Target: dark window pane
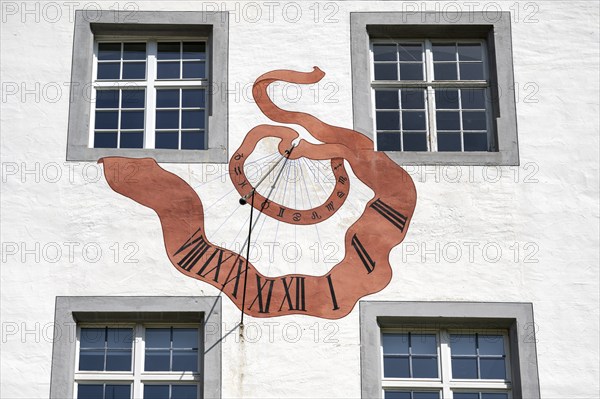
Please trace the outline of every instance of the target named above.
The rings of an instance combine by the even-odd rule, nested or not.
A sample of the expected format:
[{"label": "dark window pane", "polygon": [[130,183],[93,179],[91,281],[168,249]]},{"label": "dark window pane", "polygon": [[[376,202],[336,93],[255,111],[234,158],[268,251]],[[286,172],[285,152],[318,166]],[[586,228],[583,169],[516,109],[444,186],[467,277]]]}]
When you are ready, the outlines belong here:
[{"label": "dark window pane", "polygon": [[402,109],[425,109],[425,98],[423,90],[401,90],[401,101]]},{"label": "dark window pane", "polygon": [[95,118],[95,129],[116,129],[118,126],[118,111],[96,111]]},{"label": "dark window pane", "polygon": [[162,42],[164,43],[158,43],[158,60],[165,60],[180,59],[181,54],[180,53],[180,43],[177,42],[173,43],[168,43]]},{"label": "dark window pane", "polygon": [[114,349],[129,349],[132,347],[133,337],[133,330],[130,328],[108,328],[106,332],[107,338],[107,347]]},{"label": "dark window pane", "polygon": [[439,132],[437,136],[438,144],[438,151],[461,151],[461,138],[460,133],[443,133]]},{"label": "dark window pane", "polygon": [[479,335],[478,338],[479,351],[479,355],[504,355],[504,340],[502,335]]},{"label": "dark window pane", "polygon": [[107,384],[105,388],[105,399],[131,399],[131,385],[111,385]]},{"label": "dark window pane", "polygon": [[103,399],[103,391],[104,386],[101,384],[79,384],[77,391],[77,399]]},{"label": "dark window pane", "polygon": [[452,358],[452,377],[456,379],[477,379],[477,360],[474,358]]},{"label": "dark window pane", "polygon": [[145,335],[145,348],[170,348],[171,334],[171,328],[147,328]]},{"label": "dark window pane", "polygon": [[90,350],[80,349],[79,366],[79,370],[86,371],[100,371],[104,370],[104,350]]},{"label": "dark window pane", "polygon": [[425,112],[402,112],[402,130],[426,130],[426,117]]},{"label": "dark window pane", "polygon": [[413,399],[439,399],[440,397],[439,392],[432,391],[434,392],[413,392]]},{"label": "dark window pane", "polygon": [[[131,350],[107,350],[106,361],[106,371],[131,371]],[[123,135],[121,139],[121,148],[131,148],[129,147],[124,147],[123,142]]]},{"label": "dark window pane", "polygon": [[[198,367],[198,354],[197,350],[173,350],[173,358],[172,371],[197,371]],[[185,146],[186,134],[185,136],[185,132],[182,136],[182,149],[199,149],[197,148],[191,148]]]},{"label": "dark window pane", "polygon": [[143,148],[143,139],[144,137],[143,132],[122,132],[121,135],[120,148]]},{"label": "dark window pane", "polygon": [[205,108],[205,90],[201,89],[183,89],[182,92],[182,107],[194,107]]},{"label": "dark window pane", "polygon": [[171,399],[197,399],[197,385],[172,385],[172,390]]},{"label": "dark window pane", "polygon": [[484,80],[483,69],[483,63],[460,63],[460,80]]},{"label": "dark window pane", "polygon": [[80,346],[82,349],[87,348],[105,348],[105,328],[82,328],[80,332]]},{"label": "dark window pane", "polygon": [[117,132],[96,132],[94,136],[94,148],[117,148],[118,136]]},{"label": "dark window pane", "polygon": [[157,108],[175,108],[179,107],[179,89],[162,89],[157,91]]},{"label": "dark window pane", "polygon": [[454,392],[453,394],[453,398],[456,399],[479,399],[479,393],[474,392],[464,393]]},{"label": "dark window pane", "polygon": [[419,44],[399,44],[399,61],[422,61],[422,46]]},{"label": "dark window pane", "polygon": [[159,62],[157,65],[157,79],[180,79],[180,62]]},{"label": "dark window pane", "polygon": [[505,379],[506,375],[505,370],[505,363],[504,359],[494,359],[480,358],[480,370],[481,374],[480,378],[485,379]]},{"label": "dark window pane", "polygon": [[433,61],[456,61],[456,49],[454,44],[435,44],[432,46],[433,56]]},{"label": "dark window pane", "polygon": [[378,151],[401,151],[401,142],[400,133],[377,133],[377,141]]},{"label": "dark window pane", "polygon": [[450,334],[450,346],[452,355],[476,355],[476,334]]},{"label": "dark window pane", "polygon": [[508,399],[508,394],[506,393],[482,393],[481,398],[482,399]]},{"label": "dark window pane", "polygon": [[437,355],[437,343],[436,336],[432,334],[411,334],[411,354],[424,354]]},{"label": "dark window pane", "polygon": [[388,357],[384,356],[384,378],[409,378],[409,361],[408,357]]},{"label": "dark window pane", "polygon": [[397,64],[378,64],[376,63],[374,68],[375,76],[375,80],[398,80],[397,69]]},{"label": "dark window pane", "polygon": [[155,148],[160,149],[179,149],[179,135],[177,130],[173,132],[156,132],[155,141]]},{"label": "dark window pane", "polygon": [[203,129],[205,124],[205,115],[204,111],[197,111],[184,110],[182,113],[182,128],[190,128]]},{"label": "dark window pane", "polygon": [[205,67],[205,61],[188,61],[183,63],[183,78],[203,78],[206,76]]},{"label": "dark window pane", "polygon": [[382,335],[383,354],[404,354],[408,355],[409,351],[409,343],[408,334],[397,333],[393,334],[386,333]]},{"label": "dark window pane", "polygon": [[158,110],[156,113],[156,129],[177,129],[179,126],[179,111],[165,111]]},{"label": "dark window pane", "polygon": [[460,61],[482,61],[482,49],[481,44],[458,44],[458,53]]},{"label": "dark window pane", "polygon": [[198,329],[190,328],[173,328],[173,348],[198,348]]},{"label": "dark window pane", "polygon": [[195,149],[199,150],[201,149],[205,149],[205,145],[204,143],[205,139],[204,136],[204,132],[196,131],[191,131],[189,132],[182,132],[181,149]]},{"label": "dark window pane", "polygon": [[460,130],[460,117],[459,112],[446,112],[438,111],[436,114],[436,122],[438,130]]},{"label": "dark window pane", "polygon": [[206,47],[205,43],[201,42],[188,42],[183,44],[183,59],[206,59]]},{"label": "dark window pane", "polygon": [[144,129],[144,111],[123,111],[121,114],[121,129]]},{"label": "dark window pane", "polygon": [[400,128],[399,116],[399,112],[394,112],[376,111],[376,124],[377,130],[399,130]]},{"label": "dark window pane", "polygon": [[403,151],[427,151],[428,149],[427,144],[427,140],[425,132],[421,133],[403,133]]},{"label": "dark window pane", "polygon": [[400,80],[423,80],[423,64],[414,64],[412,63],[408,64],[400,64]]},{"label": "dark window pane", "polygon": [[447,90],[439,89],[435,91],[436,109],[458,109],[459,107],[458,94],[458,90]]},{"label": "dark window pane", "polygon": [[98,90],[96,93],[96,108],[119,108],[119,90]]},{"label": "dark window pane", "polygon": [[438,365],[436,357],[413,357],[412,360],[413,378],[438,378]]},{"label": "dark window pane", "polygon": [[169,385],[144,385],[144,399],[169,399]]},{"label": "dark window pane", "polygon": [[461,89],[461,103],[463,109],[485,109],[485,89]]},{"label": "dark window pane", "polygon": [[488,145],[487,133],[464,133],[464,151],[488,151],[489,148]]},{"label": "dark window pane", "polygon": [[145,108],[145,90],[122,90],[122,108]]},{"label": "dark window pane", "polygon": [[108,63],[98,63],[98,70],[97,79],[120,79],[120,63],[114,63],[110,62]]},{"label": "dark window pane", "polygon": [[373,44],[374,61],[397,61],[396,50],[396,44]]},{"label": "dark window pane", "polygon": [[457,80],[457,76],[456,65],[455,63],[434,63],[434,80]]},{"label": "dark window pane", "polygon": [[463,111],[462,115],[463,119],[463,130],[486,130],[486,116],[485,112],[469,111]]},{"label": "dark window pane", "polygon": [[145,79],[146,75],[146,62],[133,62],[128,63],[123,63],[123,79]]},{"label": "dark window pane", "polygon": [[393,391],[385,391],[385,399],[411,399],[411,392]]},{"label": "dark window pane", "polygon": [[126,60],[146,60],[146,43],[124,43],[124,51],[123,58]]},{"label": "dark window pane", "polygon": [[148,350],[148,348],[145,352],[145,371],[170,371],[170,350]]},{"label": "dark window pane", "polygon": [[397,90],[375,90],[375,97],[376,109],[399,109],[399,105],[398,92]]},{"label": "dark window pane", "polygon": [[121,43],[98,43],[98,60],[119,60],[121,56]]}]

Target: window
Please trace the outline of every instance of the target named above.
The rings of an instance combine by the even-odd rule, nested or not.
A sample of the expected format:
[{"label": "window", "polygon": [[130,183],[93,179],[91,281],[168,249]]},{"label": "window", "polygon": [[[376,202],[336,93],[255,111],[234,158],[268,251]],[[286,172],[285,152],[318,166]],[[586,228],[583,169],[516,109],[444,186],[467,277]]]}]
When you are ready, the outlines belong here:
[{"label": "window", "polygon": [[411,302],[380,302],[360,301],[361,336],[361,373],[363,397],[377,397],[388,399],[483,399],[539,398],[539,391],[533,319],[531,305],[515,303]]},{"label": "window", "polygon": [[73,89],[70,113],[67,159],[92,161],[105,156],[151,157],[160,162],[227,162],[227,14],[194,12],[140,12],[135,14],[136,23],[116,24],[119,18],[110,11],[103,11],[96,21],[90,22],[82,12],[76,12],[72,81]]},{"label": "window", "polygon": [[[220,396],[220,297],[189,298],[183,297],[154,298],[149,297],[58,297],[55,323],[61,332],[54,344],[51,389],[51,398],[71,397],[81,399],[120,399],[143,398],[194,399]],[[65,333],[71,328],[75,331],[74,339],[69,339],[70,335]],[[184,312],[177,310],[185,307],[189,310]]]},{"label": "window", "polygon": [[518,165],[518,153],[515,106],[513,84],[509,13],[499,13],[491,17],[482,13],[351,13],[354,128],[372,137],[377,151],[385,151],[397,163],[410,164]]}]

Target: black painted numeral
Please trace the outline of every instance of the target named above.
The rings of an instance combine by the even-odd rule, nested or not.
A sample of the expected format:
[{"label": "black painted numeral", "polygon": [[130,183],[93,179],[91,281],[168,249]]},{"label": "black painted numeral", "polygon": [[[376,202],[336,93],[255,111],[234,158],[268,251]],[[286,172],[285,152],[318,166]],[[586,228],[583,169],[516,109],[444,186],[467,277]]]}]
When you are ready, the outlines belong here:
[{"label": "black painted numeral", "polygon": [[[204,278],[209,274],[214,271],[214,276],[213,281],[218,282],[219,275],[222,264],[235,255],[231,254],[224,259],[223,258],[224,250],[221,248],[216,248],[215,250],[206,261],[197,273],[197,274]],[[214,259],[216,259],[216,265],[208,271],[204,272]]]},{"label": "black painted numeral", "polygon": [[385,203],[379,199],[378,199],[369,206],[372,208],[396,227],[402,232],[403,232],[407,221],[407,217],[398,212]]},{"label": "black painted numeral", "polygon": [[286,208],[280,207],[280,208],[279,212],[278,217],[283,217],[284,215],[284,211],[285,213]]},{"label": "black painted numeral", "polygon": [[195,238],[193,237],[201,230],[200,228],[195,231],[189,239],[175,252],[174,257],[187,249],[191,247],[191,248],[181,260],[177,264],[186,271],[190,271],[196,264],[200,259],[211,247],[205,239],[202,234]]},{"label": "black painted numeral", "polygon": [[337,310],[340,309],[338,305],[334,288],[333,283],[331,277],[331,275],[327,275],[326,278],[327,278],[331,296],[333,307],[332,311],[333,310]]},{"label": "black painted numeral", "polygon": [[[271,298],[273,287],[275,280],[273,279],[266,279],[264,283],[261,284],[261,280],[260,276],[256,273],[257,285],[257,295],[254,299],[248,308],[250,310],[258,299],[259,313],[269,313]],[[268,291],[265,299],[263,296],[264,291]],[[268,288],[264,288],[269,284]]]},{"label": "black painted numeral", "polygon": [[374,269],[376,264],[371,258],[358,238],[355,233],[351,240],[351,244],[359,256],[362,262],[368,273],[371,273]]},{"label": "black painted numeral", "polygon": [[[291,277],[288,284],[286,277],[282,277],[281,280],[283,284],[285,293],[284,298],[280,306],[279,310],[280,312],[287,301],[288,310],[295,310],[306,311],[305,292],[305,277]],[[291,298],[295,295],[295,301]]]}]

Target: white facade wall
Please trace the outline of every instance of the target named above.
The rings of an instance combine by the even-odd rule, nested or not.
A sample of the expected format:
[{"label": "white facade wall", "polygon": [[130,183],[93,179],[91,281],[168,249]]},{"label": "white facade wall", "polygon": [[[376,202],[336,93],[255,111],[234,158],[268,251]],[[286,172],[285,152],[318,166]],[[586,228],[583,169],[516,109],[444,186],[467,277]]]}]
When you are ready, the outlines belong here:
[{"label": "white facade wall", "polygon": [[[110,190],[96,163],[65,162],[73,32],[73,8],[134,10],[201,11],[213,6],[231,11],[229,34],[229,156],[237,148],[247,131],[262,123],[271,123],[250,99],[250,84],[264,72],[275,69],[309,70],[316,65],[327,73],[317,91],[305,90],[298,102],[277,101],[288,109],[304,110],[331,124],[352,128],[351,66],[349,13],[356,11],[402,11],[408,2],[337,1],[333,2],[190,2],[2,2],[1,49],[2,263],[1,267],[2,369],[0,398],[39,398],[49,396],[55,296],[218,295],[218,289],[180,274],[167,260],[156,213]],[[544,398],[596,398],[599,390],[598,195],[599,144],[598,3],[591,1],[481,2],[411,2],[422,10],[475,10],[498,6],[513,13],[512,32],[520,162],[519,167],[408,167],[417,185],[418,204],[406,241],[390,253],[395,275],[388,287],[368,300],[533,302],[541,392]],[[235,331],[223,340],[223,397],[360,397],[359,321],[357,305],[351,314],[335,322],[301,315],[258,320],[246,315],[246,341],[240,342]],[[270,240],[268,226],[261,237],[264,253],[254,264],[265,274],[303,273],[320,275],[332,266],[313,262],[314,227],[299,227],[280,234],[281,245],[296,239],[304,248],[299,262],[286,262],[279,251],[270,265],[265,244]],[[226,165],[162,165],[196,187],[204,203],[212,204],[233,188],[228,178],[200,186],[226,171]],[[358,216],[373,193],[354,178],[348,206],[319,230],[324,242],[342,243],[345,230]],[[208,233],[239,205],[233,193],[206,216]],[[213,242],[230,241],[244,225],[247,216],[236,218],[216,233]],[[224,296],[224,332],[231,330],[239,322],[240,311]],[[297,7],[303,15],[293,24]],[[296,90],[288,89],[287,99],[293,98]]]}]

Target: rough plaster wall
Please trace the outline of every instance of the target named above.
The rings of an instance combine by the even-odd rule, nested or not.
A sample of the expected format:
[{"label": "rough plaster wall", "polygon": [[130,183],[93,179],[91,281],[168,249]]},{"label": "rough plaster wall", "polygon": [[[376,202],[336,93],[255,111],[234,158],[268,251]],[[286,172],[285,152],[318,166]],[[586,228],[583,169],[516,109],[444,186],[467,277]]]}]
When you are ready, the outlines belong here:
[{"label": "rough plaster wall", "polygon": [[[512,28],[521,167],[496,168],[463,167],[455,183],[456,168],[410,167],[417,184],[419,202],[407,240],[390,254],[395,268],[392,284],[369,300],[413,300],[520,301],[534,303],[541,391],[543,398],[598,398],[598,3],[590,1],[570,2],[534,2],[539,11],[513,2],[499,2],[503,9],[516,11]],[[53,23],[54,14],[43,15],[41,2],[40,16],[2,13],[2,237],[3,247],[1,313],[3,326],[1,398],[47,397],[50,380],[54,299],[57,295],[217,295],[215,288],[182,276],[167,262],[157,219],[153,213],[112,192],[102,178],[94,183],[97,168],[93,163],[65,164],[66,138],[73,27],[66,7],[61,7],[63,15]],[[360,389],[358,307],[347,317],[332,323],[308,317],[285,317],[268,320],[246,319],[248,333],[261,331],[240,344],[231,333],[223,345],[223,397],[359,397]],[[311,3],[299,3],[304,14],[298,23],[288,23],[282,16],[283,1],[269,22],[267,5],[260,3],[264,16],[254,24],[252,10],[230,1],[224,7],[230,11],[230,88],[243,87],[267,70],[283,68],[306,70],[316,64],[327,73],[323,83],[332,81],[339,89],[331,103],[305,94],[299,102],[285,106],[310,112],[328,122],[345,127],[352,126],[349,25],[349,11],[401,11],[402,2],[339,2],[326,10],[321,2],[319,22],[315,24]],[[229,93],[230,154],[250,128],[268,121],[242,91]],[[348,209],[326,229],[328,240],[338,241],[371,194],[357,182],[351,193],[357,209]],[[219,174],[212,165],[166,165],[196,187]],[[136,2],[138,10],[202,10],[203,3],[169,2]],[[197,188],[204,202],[215,203],[231,186],[228,181]],[[226,332],[238,322],[239,311],[225,299],[223,313]],[[218,231],[230,239],[242,228],[244,217]],[[137,263],[126,263],[127,243],[135,243]],[[224,202],[215,213],[228,214],[236,205]],[[40,83],[39,96],[23,93],[21,84],[32,90]],[[17,82],[18,94],[8,95],[6,83]],[[324,17],[334,10],[337,22],[323,23]],[[296,323],[303,329],[299,342],[294,342]],[[103,250],[99,260],[92,263],[96,246]],[[68,259],[68,243],[75,243],[73,259]],[[282,262],[270,271],[276,274],[286,271]],[[62,86],[62,95],[57,99],[51,87]],[[34,249],[38,242],[41,250],[27,255],[21,249]],[[431,11],[450,3],[428,3]],[[13,242],[20,248],[15,255],[8,252]],[[53,264],[56,246],[63,252]],[[81,252],[88,243],[87,261]],[[62,175],[55,177],[55,162]],[[263,260],[257,263],[259,268],[269,264]],[[528,14],[534,21],[523,21]]]}]

